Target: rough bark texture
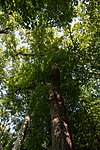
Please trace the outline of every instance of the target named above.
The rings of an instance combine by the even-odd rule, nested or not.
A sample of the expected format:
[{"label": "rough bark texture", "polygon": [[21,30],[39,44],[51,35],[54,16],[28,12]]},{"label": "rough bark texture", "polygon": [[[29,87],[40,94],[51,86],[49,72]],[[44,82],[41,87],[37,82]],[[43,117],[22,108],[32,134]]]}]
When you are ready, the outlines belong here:
[{"label": "rough bark texture", "polygon": [[51,125],[52,127],[51,126],[52,142],[52,149],[55,150],[71,150],[73,149],[72,142],[72,138],[70,132],[68,123],[66,115],[66,112],[63,99],[62,98],[60,92],[60,72],[58,68],[57,67],[53,69],[51,75],[51,80],[52,90],[50,94],[49,101],[50,99],[51,109],[50,107],[51,111],[50,109],[51,117]]}]

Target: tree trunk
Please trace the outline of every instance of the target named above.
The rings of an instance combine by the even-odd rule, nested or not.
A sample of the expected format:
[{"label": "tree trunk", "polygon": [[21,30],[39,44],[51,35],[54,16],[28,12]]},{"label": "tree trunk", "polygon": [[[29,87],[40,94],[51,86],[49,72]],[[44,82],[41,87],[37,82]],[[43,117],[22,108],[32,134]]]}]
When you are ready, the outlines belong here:
[{"label": "tree trunk", "polygon": [[20,150],[21,150],[23,142],[25,138],[27,128],[30,121],[30,117],[29,116],[25,116],[24,122],[23,123],[20,129],[18,136],[16,140],[13,148],[11,149],[14,150],[18,150],[20,147]]},{"label": "tree trunk", "polygon": [[73,150],[72,141],[71,133],[70,132],[68,122],[66,115],[66,112],[63,99],[62,98],[60,92],[60,72],[58,68],[57,67],[53,69],[51,75],[51,82],[52,88],[49,98],[50,102],[50,106],[51,122],[51,126],[52,142],[52,150]]}]

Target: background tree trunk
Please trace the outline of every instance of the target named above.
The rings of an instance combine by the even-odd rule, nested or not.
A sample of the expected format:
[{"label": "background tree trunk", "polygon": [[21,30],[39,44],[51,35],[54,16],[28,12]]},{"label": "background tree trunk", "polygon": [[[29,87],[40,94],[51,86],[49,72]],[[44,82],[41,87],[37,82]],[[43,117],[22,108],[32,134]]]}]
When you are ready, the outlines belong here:
[{"label": "background tree trunk", "polygon": [[30,121],[30,117],[29,116],[25,116],[24,122],[23,123],[20,129],[18,136],[16,140],[13,148],[11,149],[13,150],[17,150],[19,147],[20,149],[21,150],[24,139],[25,139],[26,133],[27,128]]},{"label": "background tree trunk", "polygon": [[66,112],[63,99],[62,98],[60,92],[60,72],[58,68],[56,67],[52,70],[51,77],[51,81],[52,89],[49,97],[50,103],[51,122],[52,145],[52,149],[55,150],[72,150],[73,148],[72,143],[72,139],[71,134],[69,128],[68,121],[66,116]]}]

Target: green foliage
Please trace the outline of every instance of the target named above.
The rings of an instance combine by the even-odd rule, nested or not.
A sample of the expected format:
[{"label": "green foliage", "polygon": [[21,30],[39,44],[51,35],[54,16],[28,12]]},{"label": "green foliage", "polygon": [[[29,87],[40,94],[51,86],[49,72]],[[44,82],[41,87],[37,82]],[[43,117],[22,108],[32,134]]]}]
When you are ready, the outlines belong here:
[{"label": "green foliage", "polygon": [[[88,0],[82,1],[70,1],[60,0],[56,1],[46,0],[41,1],[39,0],[34,1],[30,0],[24,1],[6,0],[2,0],[0,13],[1,29],[5,29],[6,27],[10,27],[7,34],[0,35],[0,90],[0,100],[1,130],[0,134],[1,140],[1,149],[9,150],[12,148],[25,115],[26,114],[30,114],[31,121],[23,145],[23,149],[36,150],[40,149],[42,150],[51,149],[50,112],[48,99],[50,87],[50,75],[52,66],[56,64],[59,66],[61,74],[61,92],[65,102],[66,107],[68,111],[68,115],[74,142],[77,150],[92,149],[96,149],[100,147],[100,109],[99,86],[100,65],[99,64],[99,47],[100,43],[99,28],[99,1],[94,1],[92,2]],[[10,131],[6,130],[9,126]]]},{"label": "green foliage", "polygon": [[[71,21],[71,17],[73,14],[73,0],[66,0],[68,1],[61,0],[63,1],[57,0],[54,1],[50,0],[41,0],[43,1],[37,0],[30,0],[24,1],[18,0],[18,2],[17,2],[14,0],[10,1],[4,0],[0,0],[2,1],[2,5],[3,11],[4,9],[7,14],[11,14],[23,25],[29,29],[31,24],[31,28],[35,28],[34,27],[42,24],[42,20],[40,19],[44,18],[44,20],[47,24],[55,26],[61,26],[62,24],[62,23]],[[16,17],[16,13],[20,15],[22,16],[20,17]],[[19,19],[22,17],[22,20]]]}]

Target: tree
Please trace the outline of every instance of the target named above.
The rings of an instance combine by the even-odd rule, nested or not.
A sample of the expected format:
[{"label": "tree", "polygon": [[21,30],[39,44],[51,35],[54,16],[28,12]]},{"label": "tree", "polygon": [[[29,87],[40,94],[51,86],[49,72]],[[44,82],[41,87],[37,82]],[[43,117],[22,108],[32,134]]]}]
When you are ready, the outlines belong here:
[{"label": "tree", "polygon": [[51,81],[52,89],[52,93],[50,93],[50,97],[49,98],[51,105],[50,111],[51,115],[51,121],[52,127],[51,125],[52,135],[52,148],[53,150],[57,150],[66,149],[71,150],[73,149],[72,138],[69,127],[68,120],[66,116],[66,112],[63,99],[62,98],[60,92],[60,70],[56,67],[54,68],[53,69],[51,75]]},{"label": "tree", "polygon": [[[53,85],[55,86],[57,78],[51,80],[50,76],[52,68],[56,63],[60,71],[60,94],[59,89],[57,94],[61,96],[60,100],[65,102],[62,109],[62,115],[66,106],[71,132],[76,150],[91,149],[99,149],[100,134],[99,130],[100,126],[100,109],[99,90],[98,86],[99,80],[99,33],[98,29],[99,25],[99,1],[72,1],[42,1],[34,1],[29,0],[25,1],[9,1],[3,0],[1,4],[0,17],[2,24],[0,28],[3,29],[10,27],[6,34],[0,34],[1,45],[0,52],[0,57],[1,61],[0,66],[1,71],[0,80],[0,84],[1,92],[0,96],[1,102],[1,125],[5,124],[4,129],[2,127],[1,149],[11,149],[15,145],[13,145],[17,138],[17,133],[21,127],[22,121],[27,114],[29,114],[31,119],[24,141],[22,145],[22,149],[30,149],[28,150],[37,149],[51,149],[51,139],[50,114],[49,109],[52,108],[52,100],[48,102],[48,97],[50,89],[55,93],[53,90]],[[10,130],[7,134],[6,138],[5,133],[7,126],[9,126]],[[57,86],[59,86],[59,77],[58,79]],[[52,89],[51,86],[51,82],[52,80]],[[3,143],[5,140],[5,146]]]}]

